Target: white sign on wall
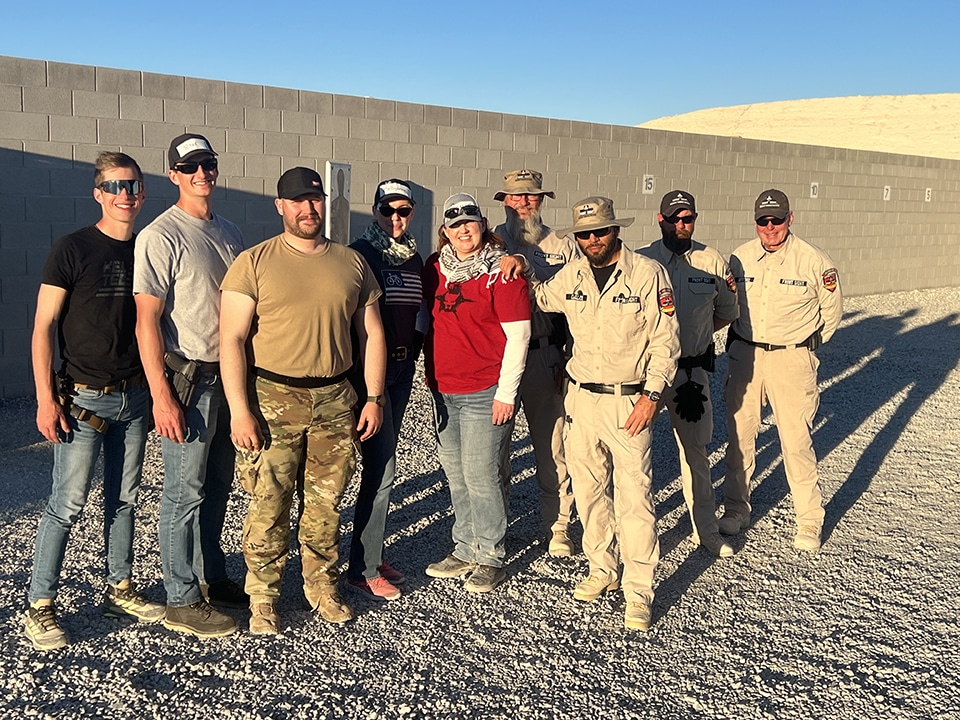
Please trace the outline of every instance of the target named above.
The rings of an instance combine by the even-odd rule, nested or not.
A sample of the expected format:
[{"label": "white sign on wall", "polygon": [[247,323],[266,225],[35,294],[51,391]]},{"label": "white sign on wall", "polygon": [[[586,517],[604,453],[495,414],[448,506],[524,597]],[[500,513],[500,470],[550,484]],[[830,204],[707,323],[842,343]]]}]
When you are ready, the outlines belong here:
[{"label": "white sign on wall", "polygon": [[653,194],[655,187],[655,177],[652,175],[643,175],[642,194]]},{"label": "white sign on wall", "polygon": [[932,200],[932,188],[926,188],[925,190],[925,194],[924,201],[927,202],[931,202]]},{"label": "white sign on wall", "polygon": [[883,189],[883,200],[888,202],[891,198],[891,186],[887,185]]},{"label": "white sign on wall", "polygon": [[819,182],[811,182],[810,187],[810,199],[817,199],[819,195]]}]

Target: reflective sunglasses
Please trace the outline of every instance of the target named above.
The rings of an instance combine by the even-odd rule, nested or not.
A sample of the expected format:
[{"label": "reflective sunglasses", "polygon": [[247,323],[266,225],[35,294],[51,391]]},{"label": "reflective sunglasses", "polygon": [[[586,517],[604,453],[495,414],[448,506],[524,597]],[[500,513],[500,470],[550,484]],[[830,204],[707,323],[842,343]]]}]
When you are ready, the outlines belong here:
[{"label": "reflective sunglasses", "polygon": [[575,232],[574,234],[577,239],[582,240],[588,240],[592,234],[599,239],[608,236],[613,231],[613,227],[606,227],[593,230]]},{"label": "reflective sunglasses", "polygon": [[407,218],[413,213],[414,208],[410,206],[402,206],[397,209],[385,204],[379,206],[378,210],[381,215],[386,218],[392,217],[395,214],[402,218]]},{"label": "reflective sunglasses", "polygon": [[770,217],[767,217],[756,220],[756,224],[761,227],[766,227],[772,223],[775,226],[780,226],[786,222],[787,218],[783,218],[779,219]]},{"label": "reflective sunglasses", "polygon": [[139,180],[132,180],[124,179],[122,180],[115,179],[102,182],[95,187],[108,194],[115,195],[120,195],[124,190],[129,195],[139,195],[143,190],[143,183]]},{"label": "reflective sunglasses", "polygon": [[206,171],[212,171],[218,169],[218,162],[216,158],[209,158],[201,161],[183,162],[174,166],[174,170],[175,170],[184,174],[193,174],[197,172],[199,168],[203,168]]},{"label": "reflective sunglasses", "polygon": [[699,215],[695,213],[688,216],[680,216],[664,217],[663,220],[667,223],[673,225],[680,223],[687,225],[693,224]]},{"label": "reflective sunglasses", "polygon": [[475,205],[464,205],[466,206],[452,207],[444,212],[444,218],[448,219],[452,219],[462,215],[477,217],[481,216],[480,208]]}]

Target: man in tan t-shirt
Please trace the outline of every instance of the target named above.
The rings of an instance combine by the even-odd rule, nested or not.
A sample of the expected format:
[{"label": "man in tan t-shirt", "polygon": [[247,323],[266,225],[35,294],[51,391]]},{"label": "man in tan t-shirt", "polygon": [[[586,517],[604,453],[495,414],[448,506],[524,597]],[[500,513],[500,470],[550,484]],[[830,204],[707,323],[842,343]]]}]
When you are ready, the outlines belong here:
[{"label": "man in tan t-shirt", "polygon": [[[354,615],[338,594],[339,501],[355,467],[356,441],[373,436],[381,426],[386,353],[378,302],[381,292],[369,266],[359,254],[321,236],[325,196],[319,174],[303,167],[289,170],[279,180],[276,207],[283,219],[284,233],[241,253],[221,284],[221,368],[226,396],[231,410],[231,436],[238,449],[238,467],[243,487],[252,496],[244,524],[243,551],[248,570],[246,588],[251,600],[250,632],[263,634],[279,632],[276,606],[290,543],[290,511],[299,476],[304,479],[299,531],[305,596],[310,606],[329,622],[347,622]],[[368,393],[355,427],[352,409],[358,398],[346,376],[352,364],[350,323],[358,332]]]}]

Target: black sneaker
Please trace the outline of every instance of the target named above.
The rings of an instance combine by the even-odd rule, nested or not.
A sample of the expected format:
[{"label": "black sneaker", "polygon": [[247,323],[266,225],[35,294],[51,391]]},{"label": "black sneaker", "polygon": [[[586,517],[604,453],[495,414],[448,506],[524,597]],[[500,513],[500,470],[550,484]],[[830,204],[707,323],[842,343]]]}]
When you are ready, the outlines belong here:
[{"label": "black sneaker", "polygon": [[242,609],[249,608],[250,600],[248,595],[241,586],[228,578],[205,586],[201,585],[201,590],[207,602],[215,606]]},{"label": "black sneaker", "polygon": [[205,601],[202,600],[187,606],[177,607],[167,606],[163,625],[172,630],[205,638],[228,636],[237,630],[236,622],[230,617],[219,612]]}]

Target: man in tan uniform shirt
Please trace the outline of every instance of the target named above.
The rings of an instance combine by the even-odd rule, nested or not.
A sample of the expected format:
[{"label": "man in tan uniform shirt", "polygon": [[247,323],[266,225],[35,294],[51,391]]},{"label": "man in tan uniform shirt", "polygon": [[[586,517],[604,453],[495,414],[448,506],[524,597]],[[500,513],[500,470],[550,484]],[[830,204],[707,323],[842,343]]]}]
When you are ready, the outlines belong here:
[{"label": "man in tan uniform shirt", "polygon": [[694,197],[683,190],[673,190],[663,197],[657,218],[663,238],[637,252],[664,265],[672,282],[680,329],[681,356],[675,380],[660,401],[667,406],[679,451],[683,493],[692,522],[694,542],[717,557],[731,557],[735,551],[718,533],[715,498],[707,449],[713,433],[713,409],[710,396],[709,372],[713,370],[715,351],[712,334],[736,319],[738,312],[736,285],[727,263],[716,250],[691,239],[697,217]]},{"label": "man in tan uniform shirt", "polygon": [[[547,552],[556,556],[572,556],[572,545],[567,535],[574,500],[563,451],[563,398],[561,393],[565,343],[567,334],[563,316],[540,311],[534,301],[532,305],[532,334],[526,364],[519,391],[536,459],[542,525],[549,543]],[[505,241],[507,253],[523,255],[537,280],[548,281],[567,263],[580,255],[573,238],[558,235],[542,223],[540,210],[545,196],[555,197],[555,193],[543,189],[541,172],[524,169],[506,173],[502,189],[493,196],[503,202],[507,220],[493,231]],[[510,465],[508,455],[501,471],[505,484],[510,482]]]},{"label": "man in tan uniform shirt", "polygon": [[830,258],[821,250],[796,236],[790,230],[793,220],[786,194],[773,188],[761,193],[754,204],[757,238],[738,247],[731,257],[731,265],[739,290],[740,315],[730,328],[728,343],[728,375],[725,390],[729,436],[724,487],[725,513],[718,523],[721,534],[734,535],[750,525],[750,481],[755,468],[755,443],[761,420],[762,405],[768,400],[775,416],[782,449],[786,474],[793,498],[797,524],[794,546],[801,551],[819,550],[824,513],[811,432],[819,401],[816,348],[833,337],[842,317],[842,297],[837,269]]},{"label": "man in tan uniform shirt", "polygon": [[534,294],[542,311],[565,313],[574,342],[573,354],[567,368],[570,384],[565,400],[566,423],[564,444],[578,510],[584,526],[583,547],[591,573],[575,587],[574,598],[588,602],[620,587],[619,560],[623,563],[622,583],[626,604],[624,627],[647,631],[652,621],[653,577],[659,554],[651,487],[651,426],[661,393],[673,380],[680,351],[679,332],[670,283],[663,266],[622,248],[619,230],[633,223],[633,218],[616,219],[611,199],[590,196],[573,207],[573,227],[557,232],[560,236],[573,232],[584,257],[570,262],[549,281],[538,285]]}]

